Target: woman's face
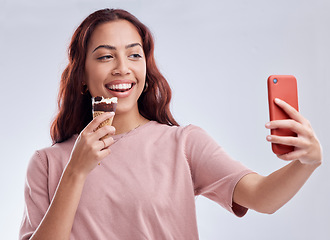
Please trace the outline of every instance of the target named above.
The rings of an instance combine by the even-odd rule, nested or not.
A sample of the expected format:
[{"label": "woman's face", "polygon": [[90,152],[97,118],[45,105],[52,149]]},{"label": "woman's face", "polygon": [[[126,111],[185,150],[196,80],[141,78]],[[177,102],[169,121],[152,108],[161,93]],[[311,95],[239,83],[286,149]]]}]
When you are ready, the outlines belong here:
[{"label": "woman's face", "polygon": [[137,108],[137,101],[144,88],[146,75],[146,60],[144,54],[141,38],[134,25],[124,19],[115,21],[104,23],[96,27],[89,41],[87,50],[85,68],[85,81],[92,96],[114,97],[118,97],[117,114],[123,113]]}]

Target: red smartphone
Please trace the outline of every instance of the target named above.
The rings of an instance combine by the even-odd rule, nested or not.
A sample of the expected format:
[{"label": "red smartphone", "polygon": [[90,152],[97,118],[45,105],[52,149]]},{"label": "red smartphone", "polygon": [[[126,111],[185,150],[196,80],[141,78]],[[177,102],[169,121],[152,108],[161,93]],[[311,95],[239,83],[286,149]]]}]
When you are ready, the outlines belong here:
[{"label": "red smartphone", "polygon": [[[278,98],[288,103],[298,111],[298,97],[297,82],[295,77],[291,75],[271,75],[268,79],[267,86],[268,84],[268,95],[269,109],[270,121],[276,120],[289,119],[291,118],[279,107],[274,102],[275,98]],[[294,150],[294,147],[286,145],[272,143],[272,149],[275,154],[279,155],[288,153]],[[288,129],[272,129],[271,132],[272,135],[285,136],[297,136],[295,133]]]}]

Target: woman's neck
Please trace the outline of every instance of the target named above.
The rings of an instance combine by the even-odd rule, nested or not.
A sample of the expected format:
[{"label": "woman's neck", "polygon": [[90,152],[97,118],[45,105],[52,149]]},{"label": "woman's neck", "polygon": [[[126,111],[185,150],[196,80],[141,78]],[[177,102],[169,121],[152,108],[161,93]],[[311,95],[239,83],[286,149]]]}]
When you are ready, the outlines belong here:
[{"label": "woman's neck", "polygon": [[124,113],[119,114],[119,113],[114,116],[113,124],[111,124],[115,127],[116,131],[116,135],[128,132],[142,125],[143,125],[150,121],[149,120],[145,118],[137,111],[136,112],[132,112]]}]

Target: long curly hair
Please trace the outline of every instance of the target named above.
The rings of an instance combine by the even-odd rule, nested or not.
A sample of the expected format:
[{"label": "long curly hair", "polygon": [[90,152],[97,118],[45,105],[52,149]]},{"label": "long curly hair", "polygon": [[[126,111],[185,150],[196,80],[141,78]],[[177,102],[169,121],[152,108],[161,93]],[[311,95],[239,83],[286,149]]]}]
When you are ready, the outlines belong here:
[{"label": "long curly hair", "polygon": [[85,68],[86,54],[88,43],[93,32],[98,25],[108,22],[122,19],[131,22],[136,28],[143,42],[143,48],[146,59],[146,82],[148,85],[147,89],[141,95],[138,100],[138,107],[141,115],[150,120],[154,120],[160,123],[172,126],[178,126],[170,111],[170,102],[172,94],[168,83],[157,67],[154,56],[154,41],[150,30],[134,16],[125,10],[119,9],[103,9],[95,12],[88,16],[80,25],[73,34],[68,50],[69,63],[63,72],[61,78],[58,96],[58,112],[51,125],[50,133],[53,143],[63,142],[73,135],[81,132],[92,119],[92,113],[91,96],[89,92],[82,94],[83,88],[82,81],[85,75]]}]

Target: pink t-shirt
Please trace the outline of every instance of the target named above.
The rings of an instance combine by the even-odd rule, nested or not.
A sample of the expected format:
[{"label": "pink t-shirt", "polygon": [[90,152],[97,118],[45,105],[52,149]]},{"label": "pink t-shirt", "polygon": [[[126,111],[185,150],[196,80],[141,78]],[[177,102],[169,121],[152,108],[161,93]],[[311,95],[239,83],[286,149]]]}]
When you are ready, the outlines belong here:
[{"label": "pink t-shirt", "polygon": [[[150,122],[128,133],[114,136],[116,141],[111,147],[111,153],[89,174],[85,183],[75,218],[70,239],[74,240],[91,239],[167,239],[198,239],[198,234],[195,209],[195,195],[202,195],[214,200],[229,211],[233,212],[238,216],[243,216],[248,209],[232,203],[233,192],[236,184],[245,175],[252,172],[240,163],[234,160],[201,128],[191,125],[184,127],[171,127],[154,121]],[[29,239],[41,221],[50,204],[62,173],[68,161],[77,136],[75,135],[71,139],[36,152],[31,159],[28,167],[25,188],[25,201],[26,205],[20,232],[20,239]]]}]

